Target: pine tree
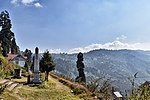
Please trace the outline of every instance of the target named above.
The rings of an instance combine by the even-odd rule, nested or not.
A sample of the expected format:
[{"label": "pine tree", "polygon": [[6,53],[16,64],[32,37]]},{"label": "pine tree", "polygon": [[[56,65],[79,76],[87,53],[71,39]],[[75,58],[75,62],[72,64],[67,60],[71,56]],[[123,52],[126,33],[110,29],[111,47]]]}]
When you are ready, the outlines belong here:
[{"label": "pine tree", "polygon": [[43,55],[42,59],[40,61],[40,71],[45,73],[45,80],[48,81],[48,76],[49,72],[55,69],[55,64],[53,60],[52,59],[51,55],[48,50],[46,50]]},{"label": "pine tree", "polygon": [[19,48],[16,43],[15,39],[15,35],[14,34],[11,30],[12,25],[11,22],[9,15],[9,13],[5,10],[6,11],[2,11],[0,15],[0,25],[1,29],[0,34],[0,40],[2,41],[0,41],[2,44],[3,51],[1,52],[3,52],[3,56],[7,56],[7,52],[8,53],[11,51],[12,54],[17,54],[19,52]]},{"label": "pine tree", "polygon": [[31,62],[32,54],[31,50],[27,49],[23,52],[23,55],[27,57],[27,60],[26,61],[29,66],[31,65]]},{"label": "pine tree", "polygon": [[19,52],[19,48],[16,43],[16,42],[14,37],[11,42],[11,53],[14,54],[18,54]]}]

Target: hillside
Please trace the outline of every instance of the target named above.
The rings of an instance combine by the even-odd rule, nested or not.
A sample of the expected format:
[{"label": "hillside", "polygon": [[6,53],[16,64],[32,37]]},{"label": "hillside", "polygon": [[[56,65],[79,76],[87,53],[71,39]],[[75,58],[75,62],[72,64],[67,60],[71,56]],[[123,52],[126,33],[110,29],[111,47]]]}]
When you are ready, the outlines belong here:
[{"label": "hillside", "polygon": [[[88,98],[86,94],[85,93],[75,94],[74,95],[74,90],[66,86],[68,85],[63,85],[59,80],[54,78],[50,76],[49,77],[49,81],[42,84],[38,86],[38,85],[31,84],[27,85],[26,83],[27,79],[26,77],[22,77],[22,79],[11,79],[12,75],[11,77],[15,67],[16,68],[20,66],[15,65],[12,63],[6,58],[1,55],[0,56],[0,70],[1,68],[0,75],[0,99],[9,100],[83,100],[84,98]],[[75,89],[76,93],[78,90],[79,89]],[[76,88],[76,84],[73,83],[75,86]],[[44,77],[42,73],[41,75],[43,76]],[[45,78],[40,78],[43,79]]]},{"label": "hillside", "polygon": [[[13,79],[12,82],[17,83],[19,83],[20,86],[15,86],[17,87],[10,91],[9,91],[7,87],[6,88],[2,94],[1,93],[0,98],[3,98],[5,100],[83,100],[84,96],[85,98],[84,94],[79,95],[75,95],[73,94],[71,89],[68,87],[59,82],[58,80],[53,78],[50,75],[49,80],[49,81],[42,84],[38,86],[37,86],[33,84],[26,85],[22,85],[20,84],[26,83],[26,78],[18,79]],[[1,82],[3,80],[0,80],[0,84]]]},{"label": "hillside", "polygon": [[[85,75],[86,73],[87,81],[87,82],[95,78],[104,77],[111,80],[112,85],[116,88],[116,90],[124,92],[125,90],[129,92],[131,88],[131,84],[128,78],[133,78],[134,74],[137,72],[138,72],[137,77],[135,80],[135,81],[137,85],[145,81],[146,80],[150,80],[150,73],[149,75],[150,69],[149,71],[150,65],[150,52],[146,51],[132,50],[111,50],[99,49],[101,50],[96,50],[88,52],[89,53],[84,53]],[[56,63],[56,71],[65,75],[75,78],[78,74],[76,67],[76,63],[77,57],[76,59],[77,54],[53,54],[52,56]]]}]

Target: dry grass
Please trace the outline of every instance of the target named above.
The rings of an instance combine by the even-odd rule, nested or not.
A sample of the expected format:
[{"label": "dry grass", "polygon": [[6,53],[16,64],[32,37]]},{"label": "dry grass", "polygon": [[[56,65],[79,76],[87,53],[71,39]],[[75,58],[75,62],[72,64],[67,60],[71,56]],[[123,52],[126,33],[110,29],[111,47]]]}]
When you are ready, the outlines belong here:
[{"label": "dry grass", "polygon": [[[25,100],[83,100],[85,99],[81,99],[80,96],[76,95],[73,94],[69,88],[63,85],[56,80],[52,78],[52,79],[49,80],[49,81],[42,84],[38,86],[32,85],[34,84],[28,85],[23,85],[21,88],[15,89],[11,92],[7,91],[4,91],[1,96],[5,100],[20,100],[18,99]],[[26,83],[26,78],[21,78],[23,79],[13,79],[14,82],[22,83]],[[15,92],[16,91],[18,92]]]},{"label": "dry grass", "polygon": [[92,94],[87,88],[80,84],[73,82],[69,80],[67,80],[56,75],[57,74],[51,73],[50,75],[54,78],[58,80],[60,82],[68,87],[72,90],[72,94],[73,92],[74,94],[79,96],[79,97],[84,99],[85,100],[90,100],[94,98],[91,96]]}]

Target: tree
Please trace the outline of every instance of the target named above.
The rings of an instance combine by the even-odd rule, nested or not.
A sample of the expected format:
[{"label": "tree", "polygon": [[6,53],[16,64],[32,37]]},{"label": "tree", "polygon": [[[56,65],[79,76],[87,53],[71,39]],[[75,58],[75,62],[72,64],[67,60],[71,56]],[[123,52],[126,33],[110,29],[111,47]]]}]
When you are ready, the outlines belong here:
[{"label": "tree", "polygon": [[28,58],[27,59],[26,61],[29,66],[31,65],[31,62],[32,54],[31,50],[27,49],[23,52],[23,55]]},{"label": "tree", "polygon": [[19,48],[16,43],[16,42],[14,37],[11,42],[11,53],[14,54],[18,54],[19,52]]},{"label": "tree", "polygon": [[128,77],[128,79],[130,82],[132,86],[132,96],[134,96],[135,86],[135,80],[137,77],[138,72],[137,72],[132,76]]},{"label": "tree", "polygon": [[46,50],[43,55],[42,59],[40,61],[40,71],[45,73],[45,81],[48,81],[48,76],[49,72],[55,69],[55,64],[53,60],[52,59],[51,55],[48,50]]},{"label": "tree", "polygon": [[8,53],[11,51],[12,54],[17,54],[19,51],[19,47],[16,45],[15,36],[13,32],[11,30],[12,25],[11,22],[9,15],[9,13],[5,10],[6,11],[2,11],[0,14],[0,25],[1,29],[0,34],[0,40],[2,41],[0,41],[2,44],[3,51],[1,52],[3,52],[3,56],[7,56],[7,52]]},{"label": "tree", "polygon": [[150,100],[150,82],[147,81],[145,82],[139,86],[136,90],[136,92],[135,90],[133,95],[131,94],[129,98],[131,100]]}]

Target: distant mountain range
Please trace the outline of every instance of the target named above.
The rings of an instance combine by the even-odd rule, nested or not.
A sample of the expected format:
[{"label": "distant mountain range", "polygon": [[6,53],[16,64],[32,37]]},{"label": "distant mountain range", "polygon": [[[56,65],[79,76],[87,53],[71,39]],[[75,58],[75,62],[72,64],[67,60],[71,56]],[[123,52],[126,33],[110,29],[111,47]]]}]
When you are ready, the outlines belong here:
[{"label": "distant mountain range", "polygon": [[[137,85],[147,80],[148,81],[149,80],[150,82],[150,53],[149,51],[135,50],[112,50],[101,49],[97,50],[94,50],[87,53],[84,53],[85,75],[86,74],[87,81],[91,80],[90,79],[90,78],[97,79],[95,78],[103,77],[111,79],[112,85],[120,91],[124,92],[125,90],[129,91],[131,88],[131,84],[128,78],[134,78],[134,74],[137,73],[135,80],[135,82]],[[74,78],[78,76],[77,67],[76,69],[77,54],[68,54],[63,53],[59,54],[52,54],[52,56],[56,64],[56,71],[70,77]]]}]

